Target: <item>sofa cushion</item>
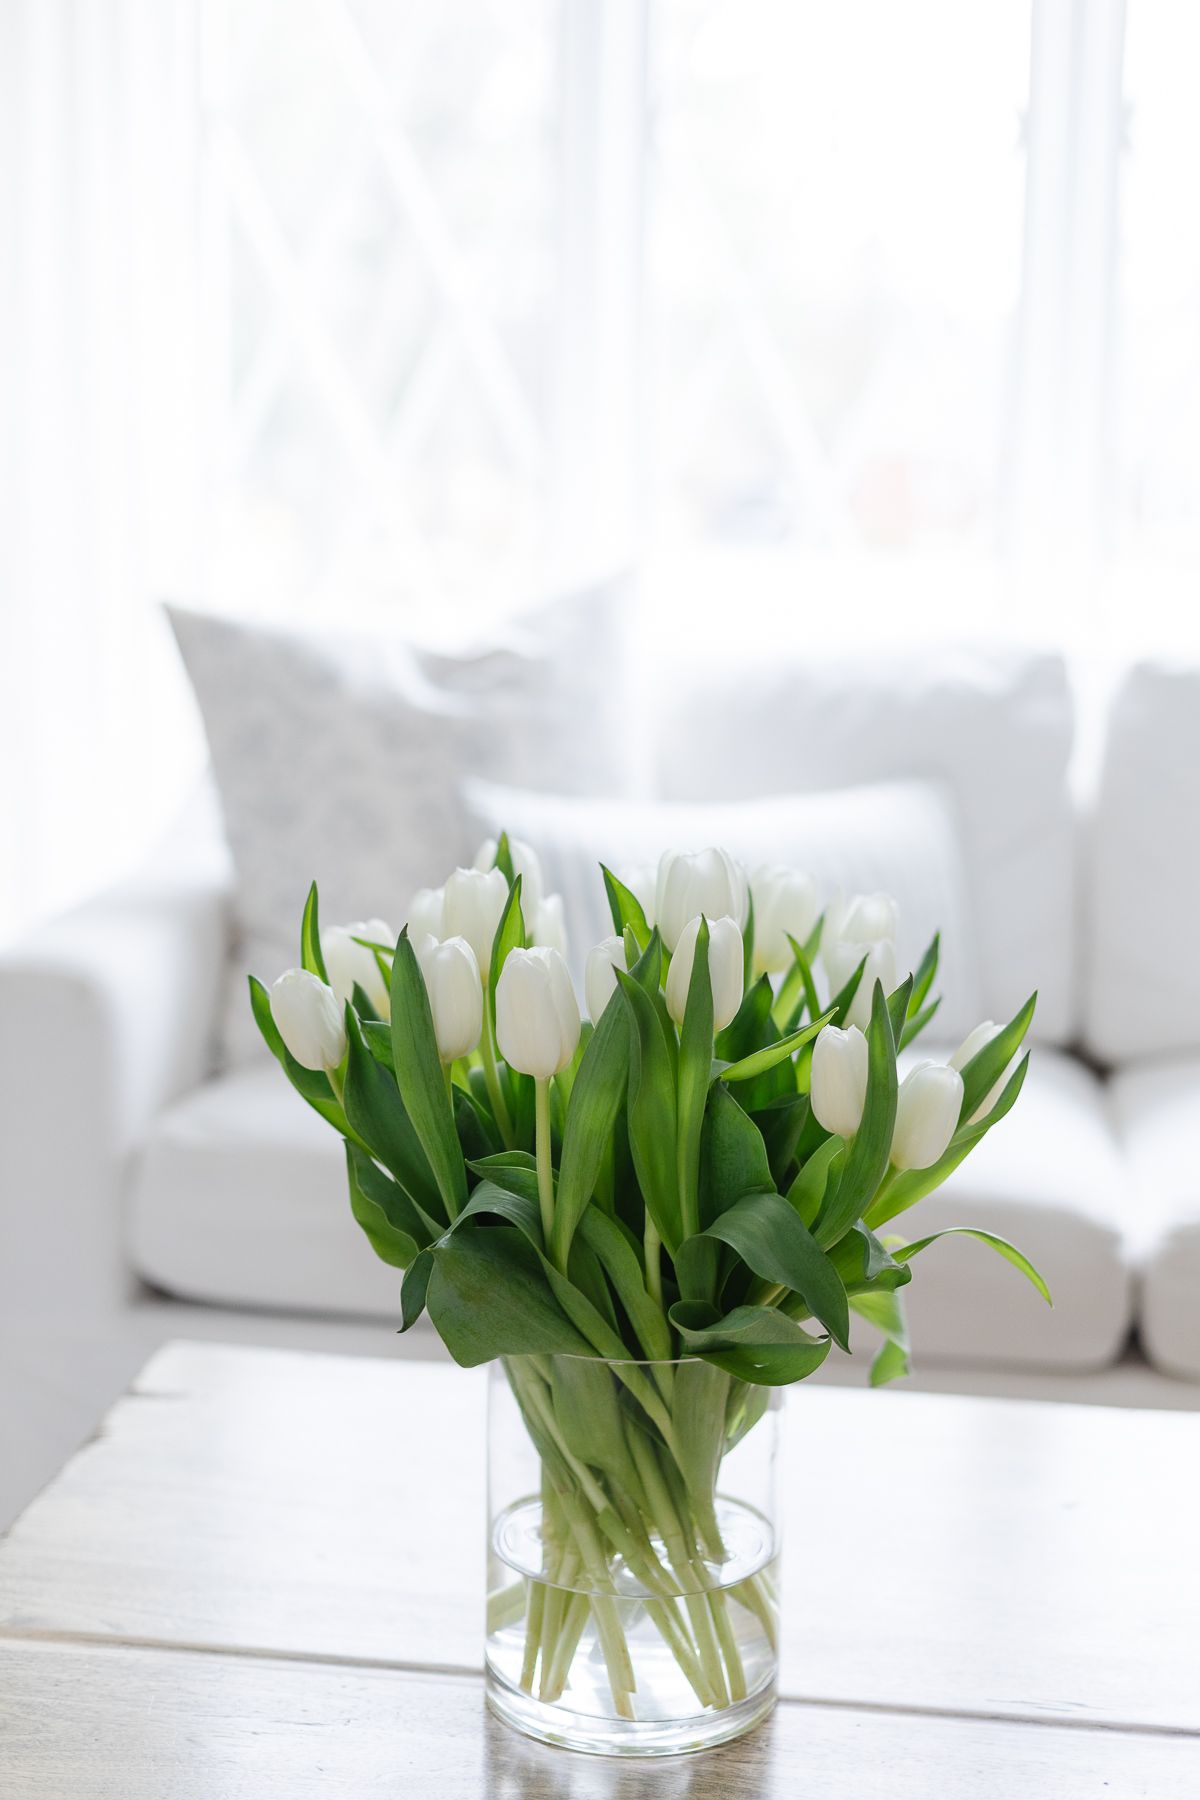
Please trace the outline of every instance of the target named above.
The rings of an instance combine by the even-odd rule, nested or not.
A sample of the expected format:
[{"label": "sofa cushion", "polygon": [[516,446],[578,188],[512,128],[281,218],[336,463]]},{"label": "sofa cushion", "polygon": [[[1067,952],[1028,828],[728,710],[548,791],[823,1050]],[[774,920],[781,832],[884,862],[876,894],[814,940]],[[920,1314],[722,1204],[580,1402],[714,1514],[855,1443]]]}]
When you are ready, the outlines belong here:
[{"label": "sofa cushion", "polygon": [[1164,945],[1200,913],[1200,668],[1143,663],[1126,673],[1111,706],[1096,805],[1087,836],[1088,904],[1084,1000],[1086,1046],[1101,1060],[1117,1063],[1148,1055],[1200,1050],[1200,966],[1189,955],[1169,954]]},{"label": "sofa cushion", "polygon": [[131,1264],[144,1279],[174,1295],[215,1304],[378,1316],[398,1320],[401,1272],[379,1262],[350,1213],[341,1139],[289,1086],[274,1062],[263,1061],[223,1075],[195,1090],[162,1116],[134,1167],[127,1223]]},{"label": "sofa cushion", "polygon": [[1147,1356],[1166,1372],[1194,1379],[1200,1378],[1200,1169],[1196,1157],[1197,1124],[1200,1119],[1200,1059],[1199,1055],[1118,1072],[1110,1086],[1111,1115],[1129,1170],[1130,1237],[1139,1272],[1139,1331]]},{"label": "sofa cushion", "polygon": [[[1129,1323],[1129,1281],[1114,1219],[1120,1177],[1098,1085],[1080,1066],[1045,1049],[1035,1055],[1021,1101],[947,1186],[897,1222],[909,1237],[950,1224],[983,1225],[1015,1240],[1044,1272],[1056,1297],[1052,1312],[1010,1266],[977,1242],[953,1239],[924,1251],[908,1293],[917,1359],[1080,1369],[1102,1366],[1116,1355]],[[196,1091],[162,1117],[135,1170],[129,1217],[130,1260],[143,1278],[172,1293],[213,1303],[398,1317],[400,1274],[377,1261],[349,1212],[340,1144],[335,1134],[296,1096],[273,1065],[233,1071]]]},{"label": "sofa cushion", "polygon": [[[1104,1367],[1118,1356],[1131,1327],[1133,1289],[1120,1218],[1124,1179],[1100,1081],[1079,1062],[1046,1046],[1036,1046],[1019,1101],[940,1189],[888,1226],[911,1239],[954,1225],[979,1226],[1016,1243],[1045,1277],[1055,1302],[1051,1309],[1010,1265],[983,1245],[968,1238],[948,1239],[922,1252],[906,1295],[915,1359],[1080,1370]],[[946,1053],[921,1041],[913,1054],[937,1059]]]},{"label": "sofa cushion", "polygon": [[223,1050],[231,1062],[261,1050],[247,1007],[244,974],[249,969],[268,980],[297,959],[299,921],[309,883],[318,880],[325,923],[382,916],[398,929],[414,890],[437,882],[475,850],[459,794],[464,776],[486,769],[516,783],[537,780],[567,793],[620,792],[627,778],[625,739],[616,714],[622,585],[614,580],[554,602],[488,641],[452,653],[360,627],[295,628],[172,608],[171,620],[201,708],[234,865],[235,974],[225,1015]]},{"label": "sofa cushion", "polygon": [[[984,978],[983,1009],[998,1020],[1010,1017],[1036,987],[1040,995],[1035,1035],[1052,1042],[1068,1042],[1075,1022],[1074,827],[1066,776],[1074,726],[1070,693],[1062,658],[998,650],[861,651],[851,656],[778,656],[768,663],[754,646],[763,639],[742,609],[736,638],[721,641],[722,666],[686,668],[682,646],[672,660],[658,700],[658,767],[664,798],[720,800],[911,777],[946,781],[959,803]],[[697,631],[692,640],[703,649],[706,636]]]},{"label": "sofa cushion", "polygon": [[579,979],[586,950],[613,929],[598,865],[602,861],[638,891],[651,884],[662,850],[720,845],[739,857],[751,872],[762,863],[781,863],[805,870],[814,879],[823,903],[835,894],[889,890],[899,903],[898,958],[902,972],[916,967],[935,929],[941,931],[939,1031],[960,1040],[981,1017],[980,981],[973,918],[962,854],[956,805],[944,784],[914,781],[728,803],[689,804],[587,799],[575,800],[473,780],[466,789],[480,836],[506,830],[529,841],[540,853],[548,885],[563,893],[573,971]]}]

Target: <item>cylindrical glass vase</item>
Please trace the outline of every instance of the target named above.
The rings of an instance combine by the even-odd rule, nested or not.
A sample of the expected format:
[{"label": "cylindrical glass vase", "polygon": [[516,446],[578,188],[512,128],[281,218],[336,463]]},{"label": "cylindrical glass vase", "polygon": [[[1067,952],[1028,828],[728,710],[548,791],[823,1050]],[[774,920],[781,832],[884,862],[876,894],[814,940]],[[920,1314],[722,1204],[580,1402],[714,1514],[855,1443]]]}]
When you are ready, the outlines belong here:
[{"label": "cylindrical glass vase", "polygon": [[492,1365],[489,1396],[487,1694],[494,1712],[530,1736],[572,1748],[611,1755],[654,1755],[699,1750],[743,1733],[765,1716],[776,1697],[779,1545],[774,1471],[780,1391],[742,1382],[704,1361],[640,1362],[557,1355],[509,1357]]}]

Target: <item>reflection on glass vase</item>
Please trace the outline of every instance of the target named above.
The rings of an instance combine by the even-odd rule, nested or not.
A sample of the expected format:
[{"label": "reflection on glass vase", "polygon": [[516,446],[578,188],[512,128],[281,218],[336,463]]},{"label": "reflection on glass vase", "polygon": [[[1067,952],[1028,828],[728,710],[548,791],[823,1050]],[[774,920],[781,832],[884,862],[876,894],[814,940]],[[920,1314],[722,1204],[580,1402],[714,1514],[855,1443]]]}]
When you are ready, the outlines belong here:
[{"label": "reflection on glass vase", "polygon": [[544,1741],[606,1754],[649,1755],[698,1750],[741,1734],[763,1718],[774,1702],[777,1664],[778,1542],[774,1472],[780,1390],[745,1384],[706,1361],[640,1362],[557,1355],[528,1355],[494,1363],[489,1371],[487,1689],[490,1705],[507,1722]]}]

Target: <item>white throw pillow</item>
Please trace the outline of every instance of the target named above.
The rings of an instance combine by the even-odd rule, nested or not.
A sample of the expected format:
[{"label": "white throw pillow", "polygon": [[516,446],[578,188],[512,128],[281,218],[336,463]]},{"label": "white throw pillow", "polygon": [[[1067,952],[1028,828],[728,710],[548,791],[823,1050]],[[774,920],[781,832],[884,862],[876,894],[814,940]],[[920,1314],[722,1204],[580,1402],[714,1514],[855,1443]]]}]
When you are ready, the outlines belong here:
[{"label": "white throw pillow", "polygon": [[1200,915],[1200,668],[1143,663],[1129,671],[1111,706],[1100,786],[1088,836],[1087,860],[1089,908],[1084,1011],[1085,1043],[1098,1060],[1115,1063],[1144,1056],[1200,1049],[1200,968],[1192,952],[1191,933]]},{"label": "white throw pillow", "polygon": [[467,783],[467,797],[481,838],[504,829],[532,844],[542,859],[547,886],[563,893],[572,971],[578,982],[588,947],[613,930],[598,865],[602,861],[637,891],[665,848],[692,850],[719,844],[741,859],[751,872],[761,863],[783,863],[811,873],[823,901],[835,895],[888,890],[899,902],[898,960],[903,971],[915,967],[935,929],[942,932],[940,1036],[957,1041],[980,1020],[979,980],[970,905],[951,798],[934,783],[885,783],[827,793],[786,795],[722,805],[565,799],[476,780]]},{"label": "white throw pillow", "polygon": [[565,793],[608,792],[626,782],[617,707],[621,584],[611,582],[547,606],[492,643],[456,655],[426,651],[399,637],[354,629],[296,629],[175,608],[168,611],[204,721],[235,871],[234,942],[221,1048],[226,1061],[239,1061],[261,1049],[245,995],[248,969],[268,980],[297,959],[300,916],[309,883],[318,880],[324,923],[381,916],[398,928],[412,893],[472,856],[476,843],[460,796],[463,778],[486,769],[514,782],[551,780]]},{"label": "white throw pillow", "polygon": [[943,781],[956,798],[965,867],[978,935],[981,999],[986,1014],[1000,1021],[1011,1016],[1036,987],[1040,994],[1033,1035],[1052,1042],[1070,1041],[1075,1023],[1075,825],[1067,774],[1073,734],[1073,704],[1062,657],[993,647],[862,651],[854,655],[764,656],[751,612],[739,620],[740,639],[721,646],[721,666],[714,668],[697,633],[690,669],[683,645],[662,682],[657,715],[659,792],[669,799],[733,801],[744,796],[837,788],[872,782],[917,778]]}]

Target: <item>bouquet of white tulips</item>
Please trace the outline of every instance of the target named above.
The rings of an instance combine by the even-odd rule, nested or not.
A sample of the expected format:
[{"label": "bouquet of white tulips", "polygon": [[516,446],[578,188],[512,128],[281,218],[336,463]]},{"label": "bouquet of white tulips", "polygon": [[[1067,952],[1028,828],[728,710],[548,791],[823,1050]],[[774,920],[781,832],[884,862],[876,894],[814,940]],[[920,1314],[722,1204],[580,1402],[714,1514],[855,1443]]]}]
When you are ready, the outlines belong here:
[{"label": "bouquet of white tulips", "polygon": [[[771,866],[749,878],[725,851],[665,855],[645,900],[602,868],[614,932],[587,956],[584,1024],[563,953],[561,903],[543,894],[539,862],[529,847],[503,837],[437,889],[416,896],[398,940],[380,919],[321,931],[315,886],[302,916],[301,963],[268,989],[252,980],[252,1005],[264,1038],[298,1092],[344,1137],[351,1209],[378,1256],[405,1272],[399,1296],[403,1330],[426,1310],[453,1357],[466,1366],[501,1357],[542,1462],[547,1552],[602,1584],[617,1563],[638,1573],[650,1615],[705,1707],[734,1704],[742,1671],[724,1594],[709,1593],[703,1571],[723,1557],[715,1498],[722,1457],[763,1411],[762,1389],[808,1377],[862,1318],[883,1340],[871,1370],[876,1384],[908,1372],[903,1296],[916,1257],[945,1232],[906,1241],[883,1230],[942,1182],[1016,1102],[1025,1074],[1033,997],[1008,1024],[980,1024],[947,1064],[920,1062],[900,1079],[896,1058],[936,1013],[937,936],[914,972],[896,970],[896,906],[883,894],[820,905],[810,880]],[[529,1591],[522,1683],[553,1700],[587,1621]],[[596,1598],[591,1607],[618,1715],[633,1703],[619,1632]],[[774,1593],[757,1579],[743,1582],[736,1601],[770,1630]],[[1040,1274],[1005,1240],[975,1228],[967,1233],[999,1252],[1050,1299]],[[560,1373],[569,1361],[595,1364],[596,1382]]]}]

